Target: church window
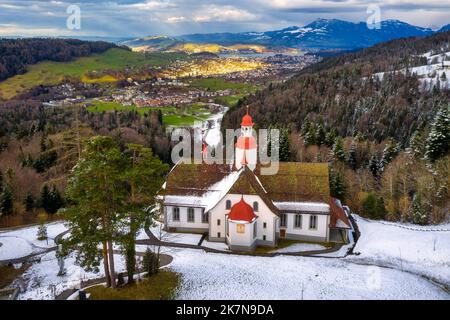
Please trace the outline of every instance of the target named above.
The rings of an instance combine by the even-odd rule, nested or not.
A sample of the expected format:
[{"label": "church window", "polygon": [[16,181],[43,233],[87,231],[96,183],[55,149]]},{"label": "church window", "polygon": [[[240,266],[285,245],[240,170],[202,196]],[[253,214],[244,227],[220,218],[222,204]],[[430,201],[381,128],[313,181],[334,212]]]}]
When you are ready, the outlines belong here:
[{"label": "church window", "polygon": [[173,221],[180,221],[180,208],[176,207],[174,207],[172,213],[173,217]]},{"label": "church window", "polygon": [[202,214],[202,223],[208,223],[209,221],[209,217],[207,212],[203,211]]},{"label": "church window", "polygon": [[311,215],[310,218],[310,224],[309,228],[313,230],[317,229],[317,219],[318,219],[317,215]]},{"label": "church window", "polygon": [[256,201],[254,202],[253,203],[253,210],[256,212],[260,211],[259,210],[258,206],[258,202]]},{"label": "church window", "polygon": [[239,233],[245,233],[245,225],[243,224],[237,224],[236,227],[236,232]]},{"label": "church window", "polygon": [[194,208],[188,208],[188,214],[187,221],[190,222],[194,222],[195,220]]},{"label": "church window", "polygon": [[301,229],[302,227],[302,215],[300,214],[296,214],[295,217],[294,224],[294,228],[296,228]]},{"label": "church window", "polygon": [[286,227],[287,225],[287,218],[286,214],[281,214],[280,217],[280,227]]},{"label": "church window", "polygon": [[227,200],[226,203],[226,210],[230,210],[231,208],[231,200]]}]

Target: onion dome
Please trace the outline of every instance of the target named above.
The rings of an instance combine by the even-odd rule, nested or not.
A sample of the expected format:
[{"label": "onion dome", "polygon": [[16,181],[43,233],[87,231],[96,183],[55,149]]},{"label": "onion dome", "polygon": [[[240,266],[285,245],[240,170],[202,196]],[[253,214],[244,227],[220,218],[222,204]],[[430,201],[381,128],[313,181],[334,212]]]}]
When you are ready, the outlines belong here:
[{"label": "onion dome", "polygon": [[253,120],[252,122],[252,118],[249,114],[248,107],[247,108],[247,112],[242,119],[241,126],[243,126],[250,127],[254,125]]},{"label": "onion dome", "polygon": [[232,207],[229,214],[228,215],[229,220],[234,221],[238,221],[245,222],[249,223],[254,221],[257,217],[254,212],[252,207],[244,201],[243,196],[240,201],[232,206]]}]

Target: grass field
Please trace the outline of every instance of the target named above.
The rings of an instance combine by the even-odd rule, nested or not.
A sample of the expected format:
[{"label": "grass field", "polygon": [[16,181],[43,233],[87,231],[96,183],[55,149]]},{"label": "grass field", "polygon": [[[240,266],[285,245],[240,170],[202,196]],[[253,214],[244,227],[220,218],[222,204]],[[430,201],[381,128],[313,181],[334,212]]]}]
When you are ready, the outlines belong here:
[{"label": "grass field", "polygon": [[93,300],[169,300],[173,299],[180,280],[178,274],[167,270],[161,270],[160,272],[133,285],[129,286],[127,285],[119,289],[106,288],[102,285],[93,287],[86,290],[91,294],[90,299]]},{"label": "grass field", "polygon": [[92,105],[87,108],[89,112],[105,112],[115,110],[120,111],[135,110],[142,115],[152,110],[161,110],[163,117],[163,122],[168,126],[191,126],[197,121],[205,120],[210,117],[211,113],[208,107],[200,104],[195,104],[187,106],[175,107],[176,106],[158,107],[145,107],[139,108],[135,106],[124,106],[119,103],[113,102],[104,102],[95,100],[91,102]]},{"label": "grass field", "polygon": [[159,66],[166,65],[177,59],[182,59],[184,55],[177,53],[156,53],[146,54],[133,52],[126,50],[117,48],[113,48],[103,53],[77,59],[70,62],[59,62],[45,61],[28,67],[28,71],[24,74],[12,77],[0,83],[0,96],[5,99],[9,99],[22,92],[39,85],[54,85],[62,82],[65,77],[76,78],[88,83],[98,82],[102,83],[114,82],[118,79],[108,75],[103,75],[97,79],[91,79],[86,76],[86,73],[95,71],[120,70],[127,68],[138,68],[146,65]]}]

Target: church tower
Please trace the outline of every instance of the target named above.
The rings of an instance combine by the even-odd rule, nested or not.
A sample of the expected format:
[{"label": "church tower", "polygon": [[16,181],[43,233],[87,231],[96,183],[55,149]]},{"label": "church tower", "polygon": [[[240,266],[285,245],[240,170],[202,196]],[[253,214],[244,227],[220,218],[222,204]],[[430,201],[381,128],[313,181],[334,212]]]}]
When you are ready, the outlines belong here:
[{"label": "church tower", "polygon": [[242,119],[241,126],[241,134],[239,137],[235,146],[236,147],[235,154],[235,165],[238,170],[244,166],[246,166],[252,171],[256,168],[257,160],[257,145],[256,140],[253,135],[253,127],[254,125],[247,106],[247,112]]}]

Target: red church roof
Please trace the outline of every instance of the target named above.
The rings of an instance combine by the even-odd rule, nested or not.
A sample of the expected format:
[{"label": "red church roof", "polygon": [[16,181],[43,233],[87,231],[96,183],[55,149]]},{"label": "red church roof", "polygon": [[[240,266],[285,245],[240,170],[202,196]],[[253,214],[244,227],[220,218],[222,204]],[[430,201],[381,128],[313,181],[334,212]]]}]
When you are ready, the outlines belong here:
[{"label": "red church roof", "polygon": [[252,118],[249,114],[248,109],[247,107],[247,112],[242,119],[241,126],[253,126],[254,124],[252,120]]},{"label": "red church roof", "polygon": [[254,212],[252,207],[244,201],[243,196],[240,201],[232,206],[232,207],[228,216],[229,220],[234,221],[241,221],[250,222],[254,221],[257,217]]}]

